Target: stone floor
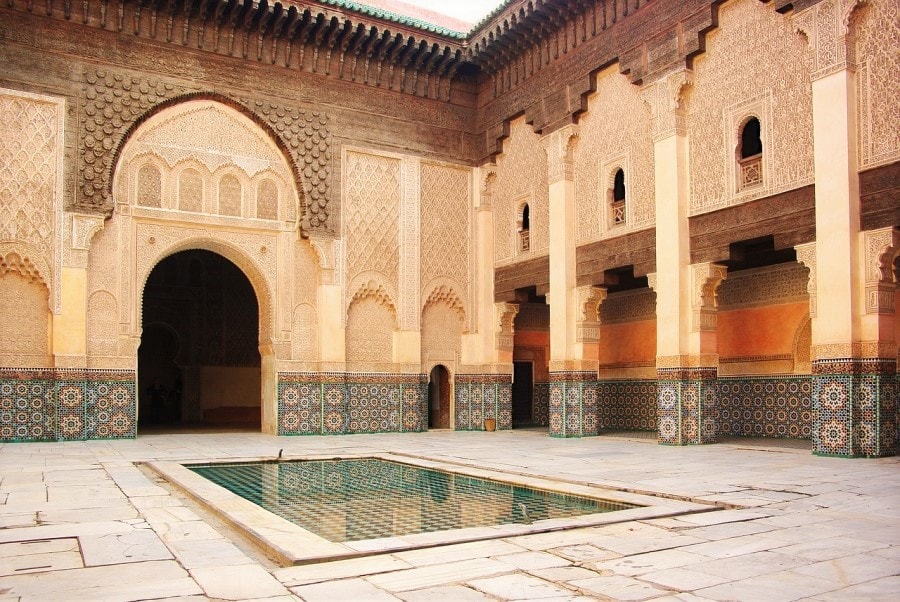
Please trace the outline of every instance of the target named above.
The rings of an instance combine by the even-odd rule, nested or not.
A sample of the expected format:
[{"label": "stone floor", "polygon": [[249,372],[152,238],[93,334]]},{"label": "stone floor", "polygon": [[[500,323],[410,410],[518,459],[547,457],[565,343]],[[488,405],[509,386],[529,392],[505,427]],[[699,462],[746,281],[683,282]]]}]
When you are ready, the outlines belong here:
[{"label": "stone floor", "polygon": [[[897,600],[900,594],[900,459],[854,460],[814,457],[807,450],[740,440],[700,447],[663,447],[648,439],[611,437],[560,440],[528,430],[495,433],[434,431],[428,433],[286,438],[252,433],[195,433],[142,435],[135,440],[57,443],[4,444],[0,449],[0,600],[299,600],[337,602],[345,600],[467,601],[472,600]],[[275,457],[281,448],[286,458],[326,454],[390,452],[719,504],[728,507],[720,511],[408,551],[313,565],[281,567],[196,504],[134,463],[142,461]]]}]

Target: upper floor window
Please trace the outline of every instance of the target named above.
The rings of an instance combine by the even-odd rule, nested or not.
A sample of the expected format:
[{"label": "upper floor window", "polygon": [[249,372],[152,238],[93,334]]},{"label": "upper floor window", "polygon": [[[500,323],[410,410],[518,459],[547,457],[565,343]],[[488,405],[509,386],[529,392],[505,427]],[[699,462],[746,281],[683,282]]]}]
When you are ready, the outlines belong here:
[{"label": "upper floor window", "polygon": [[739,178],[739,191],[763,183],[762,157],[763,151],[761,136],[761,124],[757,117],[752,117],[745,122],[740,131],[740,138],[738,152]]},{"label": "upper floor window", "polygon": [[529,205],[526,203],[522,205],[520,216],[518,220],[519,248],[520,251],[528,251],[530,248],[530,212]]},{"label": "upper floor window", "polygon": [[613,186],[610,191],[611,201],[611,225],[615,225],[626,224],[626,198],[625,175],[623,169],[619,168],[615,173],[613,180]]}]

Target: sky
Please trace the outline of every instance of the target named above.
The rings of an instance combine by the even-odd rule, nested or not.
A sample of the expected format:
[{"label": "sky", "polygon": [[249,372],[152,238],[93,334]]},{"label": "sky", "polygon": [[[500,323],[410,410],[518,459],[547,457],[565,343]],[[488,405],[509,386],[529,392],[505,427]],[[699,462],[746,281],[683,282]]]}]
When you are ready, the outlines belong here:
[{"label": "sky", "polygon": [[465,21],[475,24],[501,4],[504,0],[402,0],[407,3],[418,6]]}]

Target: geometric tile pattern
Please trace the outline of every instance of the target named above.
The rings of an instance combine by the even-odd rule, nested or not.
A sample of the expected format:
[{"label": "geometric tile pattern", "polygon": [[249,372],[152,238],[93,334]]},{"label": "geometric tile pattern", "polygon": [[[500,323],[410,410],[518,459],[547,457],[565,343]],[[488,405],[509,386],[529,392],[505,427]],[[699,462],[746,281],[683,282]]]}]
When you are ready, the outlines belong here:
[{"label": "geometric tile pattern", "polygon": [[1,369],[0,374],[0,441],[51,441],[56,439],[56,420],[53,370]]},{"label": "geometric tile pattern", "polygon": [[598,420],[599,416],[598,387],[595,371],[563,371],[550,373],[549,394],[549,434],[554,437],[571,437],[594,436],[598,434],[599,428]]},{"label": "geometric tile pattern", "polygon": [[136,434],[136,372],[127,370],[42,369],[1,369],[0,374],[0,441],[39,441],[134,438]]},{"label": "geometric tile pattern", "polygon": [[813,452],[818,455],[849,457],[877,457],[894,455],[897,450],[897,405],[898,387],[896,375],[896,361],[883,359],[836,359],[813,361],[812,394],[813,419],[812,434]]},{"label": "geometric tile pattern", "polygon": [[686,445],[715,443],[717,439],[717,420],[718,416],[717,401],[718,393],[716,376],[717,368],[659,368],[657,396],[658,439],[660,444],[677,445]]},{"label": "geometric tile pattern", "polygon": [[485,430],[484,419],[495,418],[497,430],[507,430],[512,428],[512,386],[510,374],[456,374],[454,386],[455,393],[454,406],[455,430]]},{"label": "geometric tile pattern", "polygon": [[762,377],[718,378],[719,408],[718,429],[719,435],[805,439],[810,439],[812,430],[812,376],[778,376],[774,377]]},{"label": "geometric tile pattern", "polygon": [[534,426],[549,426],[549,392],[550,384],[547,382],[534,382],[533,387],[532,418],[532,422]]},{"label": "geometric tile pattern", "polygon": [[278,373],[278,434],[283,435],[344,434],[398,432],[415,432],[427,430],[427,376],[422,374],[332,373],[292,373]]},{"label": "geometric tile pattern", "polygon": [[602,381],[597,383],[597,387],[599,407],[599,429],[604,430],[634,430],[657,431],[657,382],[653,380],[633,380],[631,381]]}]

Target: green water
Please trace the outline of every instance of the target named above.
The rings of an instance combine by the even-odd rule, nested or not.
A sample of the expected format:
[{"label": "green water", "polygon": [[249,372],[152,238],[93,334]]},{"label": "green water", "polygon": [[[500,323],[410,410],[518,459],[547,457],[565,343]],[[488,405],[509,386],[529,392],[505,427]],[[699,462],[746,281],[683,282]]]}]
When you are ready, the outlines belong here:
[{"label": "green water", "polygon": [[623,503],[578,497],[376,459],[362,459],[197,465],[187,467],[232,492],[332,542],[345,542],[457,529],[570,517],[613,511],[634,507]]}]

